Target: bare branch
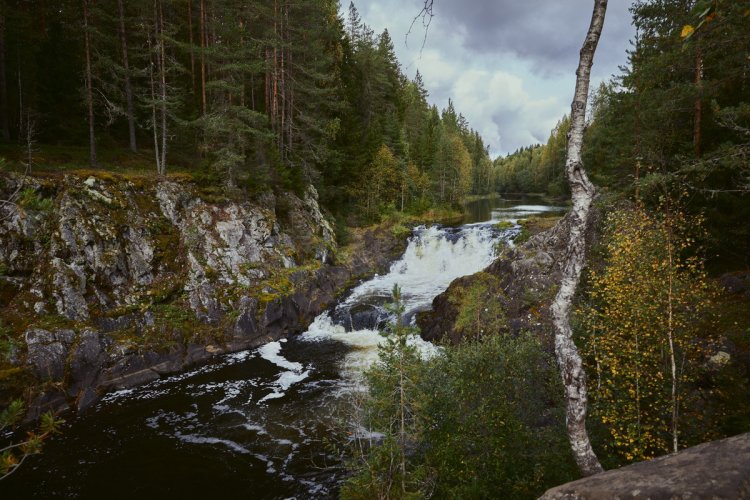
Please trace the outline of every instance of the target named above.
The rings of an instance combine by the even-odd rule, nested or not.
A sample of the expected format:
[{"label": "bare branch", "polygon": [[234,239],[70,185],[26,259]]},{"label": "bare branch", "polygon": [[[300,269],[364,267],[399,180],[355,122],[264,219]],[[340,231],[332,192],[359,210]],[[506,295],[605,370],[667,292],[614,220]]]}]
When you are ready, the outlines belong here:
[{"label": "bare branch", "polygon": [[405,44],[408,48],[408,38],[411,33],[413,28],[417,21],[421,19],[422,26],[424,29],[424,35],[420,49],[420,53],[424,49],[426,42],[429,29],[433,16],[433,0],[424,0],[423,6],[419,13],[414,17],[405,36]]}]

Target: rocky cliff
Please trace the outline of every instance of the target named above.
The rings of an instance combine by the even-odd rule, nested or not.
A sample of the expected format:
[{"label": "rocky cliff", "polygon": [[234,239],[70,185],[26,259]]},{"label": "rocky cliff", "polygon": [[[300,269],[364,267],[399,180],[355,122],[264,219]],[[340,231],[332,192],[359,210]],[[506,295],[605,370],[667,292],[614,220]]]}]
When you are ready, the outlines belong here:
[{"label": "rocky cliff", "polygon": [[251,199],[229,199],[196,185],[188,179],[156,181],[144,178],[127,178],[97,171],[83,174],[36,178],[7,175],[0,179],[0,199],[15,201],[0,205],[0,311],[2,315],[0,365],[0,399],[5,400],[24,391],[30,403],[32,417],[45,409],[86,408],[106,391],[141,384],[202,361],[215,354],[242,349],[300,332],[356,278],[383,270],[403,245],[387,231],[355,231],[351,249],[337,249],[334,233],[318,205],[316,189],[309,187],[301,198],[292,193],[266,193]]}]

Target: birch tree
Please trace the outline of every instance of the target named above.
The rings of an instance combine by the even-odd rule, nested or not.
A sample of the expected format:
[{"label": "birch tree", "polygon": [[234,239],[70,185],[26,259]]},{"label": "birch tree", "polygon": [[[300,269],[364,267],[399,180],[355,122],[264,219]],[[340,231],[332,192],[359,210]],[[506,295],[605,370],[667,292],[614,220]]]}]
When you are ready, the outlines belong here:
[{"label": "birch tree", "polygon": [[590,26],[581,50],[574,96],[571,107],[566,166],[566,174],[570,187],[573,206],[569,217],[570,231],[566,252],[562,262],[562,276],[560,287],[551,307],[555,332],[555,349],[567,400],[566,422],[568,435],[576,463],[584,476],[593,475],[603,470],[591,446],[585,424],[587,409],[587,388],[581,357],[572,337],[570,322],[571,307],[585,260],[585,240],[587,224],[595,190],[585,171],[581,156],[591,69],[594,55],[602,30],[608,0],[595,0]]}]

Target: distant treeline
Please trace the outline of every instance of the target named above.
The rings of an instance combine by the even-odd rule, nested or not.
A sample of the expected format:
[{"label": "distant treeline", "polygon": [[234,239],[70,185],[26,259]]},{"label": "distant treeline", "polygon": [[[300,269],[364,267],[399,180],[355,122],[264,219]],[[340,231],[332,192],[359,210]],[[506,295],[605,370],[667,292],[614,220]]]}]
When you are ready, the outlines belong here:
[{"label": "distant treeline", "polygon": [[[747,221],[750,217],[750,55],[750,2],[746,0],[685,2],[681,0],[635,2],[631,9],[636,32],[628,62],[620,74],[594,91],[590,119],[584,139],[583,157],[585,166],[598,186],[654,206],[667,199],[678,200],[692,212],[702,212],[708,217],[712,237],[709,243],[717,251],[737,264],[749,265],[750,231]],[[546,145],[524,148],[506,157],[497,159],[496,186],[499,191],[528,191],[558,194],[567,189],[564,180],[565,149],[568,120],[566,116],[557,124]]]}]

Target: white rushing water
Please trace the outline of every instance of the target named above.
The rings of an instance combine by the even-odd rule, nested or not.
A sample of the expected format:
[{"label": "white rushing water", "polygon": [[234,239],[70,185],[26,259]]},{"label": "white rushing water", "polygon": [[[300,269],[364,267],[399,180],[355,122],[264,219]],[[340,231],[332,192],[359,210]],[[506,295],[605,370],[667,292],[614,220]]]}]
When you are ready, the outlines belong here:
[{"label": "white rushing water", "polygon": [[[326,339],[335,339],[354,348],[345,356],[341,366],[343,378],[350,381],[357,379],[359,374],[377,359],[377,347],[383,339],[376,327],[389,319],[383,304],[390,302],[392,291],[395,285],[400,287],[407,318],[412,317],[414,312],[429,308],[434,297],[446,289],[454,279],[481,271],[492,262],[496,254],[496,245],[500,239],[510,239],[517,231],[499,231],[488,223],[463,226],[458,229],[433,226],[416,228],[402,257],[392,264],[388,273],[368,280],[353,289],[347,299],[338,305],[332,316],[328,311],[317,317],[302,338],[311,341]],[[426,356],[433,355],[438,349],[430,343],[415,337],[409,340]],[[370,324],[363,328],[362,322]]]},{"label": "white rushing water", "polygon": [[[446,289],[453,279],[480,271],[493,261],[499,240],[509,241],[521,230],[517,223],[502,229],[492,226],[495,221],[528,217],[546,207],[512,206],[487,213],[488,221],[465,225],[460,228],[416,227],[403,255],[386,273],[361,283],[334,309],[318,316],[303,335],[222,357],[208,364],[134,388],[111,393],[97,404],[97,410],[66,430],[59,443],[51,442],[43,457],[58,456],[54,463],[39,465],[39,479],[21,482],[25,494],[30,485],[39,485],[35,496],[102,497],[116,483],[140,484],[143,491],[159,491],[168,483],[169,497],[210,497],[219,483],[229,496],[245,497],[259,494],[265,498],[323,498],[333,496],[344,474],[340,455],[330,453],[331,438],[342,434],[342,422],[350,425],[351,393],[363,389],[361,373],[377,359],[377,346],[383,339],[377,330],[390,320],[386,309],[394,284],[401,288],[408,321],[418,312],[429,308],[434,297]],[[416,337],[410,340],[428,357],[439,351],[435,346]],[[169,464],[170,479],[165,481],[165,464]]]}]

